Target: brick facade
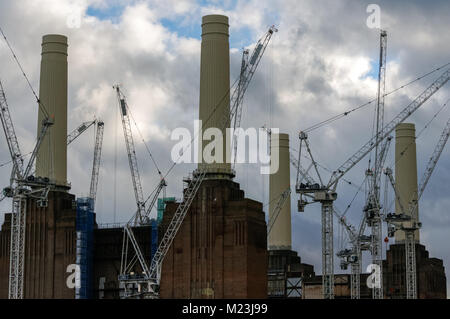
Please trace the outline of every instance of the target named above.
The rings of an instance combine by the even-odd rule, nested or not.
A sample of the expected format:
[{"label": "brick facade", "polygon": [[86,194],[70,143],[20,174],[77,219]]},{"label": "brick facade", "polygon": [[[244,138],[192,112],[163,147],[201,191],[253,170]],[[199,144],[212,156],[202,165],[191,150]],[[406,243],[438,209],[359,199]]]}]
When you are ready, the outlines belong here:
[{"label": "brick facade", "polygon": [[[66,282],[68,277],[67,266],[76,262],[76,215],[75,196],[65,192],[51,191],[48,196],[48,207],[44,208],[37,207],[35,199],[29,199],[27,204],[25,252],[24,298],[43,298],[74,299],[76,290],[68,288]],[[11,214],[6,214],[0,234],[0,298],[8,298],[9,274],[9,261],[11,218]]]},{"label": "brick facade", "polygon": [[[244,198],[244,192],[239,189],[239,184],[226,180],[205,180],[201,186],[169,251],[163,263],[162,269],[160,293],[162,298],[267,298],[267,242],[265,217],[261,203]],[[177,203],[168,203],[164,214],[160,235],[164,232],[178,205]]]}]

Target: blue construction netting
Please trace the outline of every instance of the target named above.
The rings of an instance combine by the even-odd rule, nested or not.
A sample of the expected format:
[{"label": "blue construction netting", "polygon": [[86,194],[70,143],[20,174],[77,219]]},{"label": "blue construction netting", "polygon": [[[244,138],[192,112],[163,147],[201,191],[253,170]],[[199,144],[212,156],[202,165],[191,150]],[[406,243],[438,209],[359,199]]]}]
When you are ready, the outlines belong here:
[{"label": "blue construction netting", "polygon": [[162,220],[165,207],[167,202],[171,202],[175,201],[175,197],[165,197],[163,198],[158,198],[157,205],[157,223],[160,224]]},{"label": "blue construction netting", "polygon": [[77,282],[76,289],[76,299],[92,299],[93,275],[93,237],[94,223],[93,198],[77,198],[76,223],[77,240],[76,245],[77,249],[76,254],[76,262],[79,267],[79,275],[76,281]]}]

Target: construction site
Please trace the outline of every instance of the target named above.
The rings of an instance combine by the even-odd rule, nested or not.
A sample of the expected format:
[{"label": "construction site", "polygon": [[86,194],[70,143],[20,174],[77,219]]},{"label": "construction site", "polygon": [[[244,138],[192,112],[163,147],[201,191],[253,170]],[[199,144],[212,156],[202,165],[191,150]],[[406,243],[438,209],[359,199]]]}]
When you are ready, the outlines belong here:
[{"label": "construction site", "polygon": [[[433,182],[433,174],[450,135],[450,119],[435,140],[434,150],[427,163],[417,162],[416,125],[408,118],[450,81],[449,64],[427,73],[427,88],[411,97],[398,114],[384,115],[385,97],[397,89],[386,90],[388,33],[381,29],[375,39],[378,49],[376,99],[365,103],[372,108],[366,111],[374,118],[373,132],[367,129],[367,143],[353,146],[354,152],[345,156],[347,161],[327,172],[316,158],[313,130],[299,127],[296,136],[287,134],[281,126],[278,131],[261,123],[269,142],[269,155],[278,154],[278,169],[269,175],[268,204],[252,199],[247,189],[236,181],[236,151],[240,133],[227,134],[227,128],[240,128],[246,93],[254,88],[250,84],[258,75],[258,68],[269,44],[282,30],[273,25],[248,49],[243,49],[240,69],[230,73],[230,20],[226,15],[212,14],[201,17],[201,37],[198,116],[203,129],[218,129],[225,138],[219,149],[215,149],[215,161],[200,160],[193,171],[185,170],[184,180],[175,180],[158,168],[158,186],[149,194],[144,194],[136,149],[137,140],[129,97],[119,79],[107,79],[116,98],[116,104],[107,106],[119,112],[129,169],[136,209],[123,215],[133,217],[115,225],[103,225],[97,221],[96,191],[102,188],[101,173],[104,127],[112,125],[98,118],[83,123],[68,132],[68,73],[71,49],[78,46],[64,35],[48,34],[42,36],[41,56],[39,90],[35,93],[39,117],[27,119],[38,124],[32,154],[25,154],[15,131],[14,106],[8,103],[8,78],[0,82],[0,114],[5,142],[1,150],[10,154],[10,180],[2,180],[0,200],[12,203],[0,229],[0,298],[9,299],[284,299],[447,299],[447,283],[443,260],[430,255],[420,236],[422,226],[419,209],[424,189]],[[91,177],[88,196],[73,195],[67,175],[67,147],[92,128],[95,135],[89,168]],[[315,264],[294,248],[292,221],[296,214],[307,214],[312,206],[320,207],[321,230],[313,239],[321,242],[321,265]],[[368,163],[360,190],[364,197],[364,207],[350,207],[361,223],[352,225],[346,217],[347,211],[339,211],[334,204],[340,197],[340,184],[348,183],[347,173],[361,162]],[[3,49],[9,50],[27,81],[27,77],[9,39],[2,30]],[[183,184],[183,194],[165,194],[168,183]],[[389,168],[386,159],[391,151],[396,164]],[[422,178],[418,178],[417,166],[426,167]],[[318,125],[327,125],[329,116],[324,114]],[[208,146],[201,142],[198,152],[203,153]],[[190,143],[203,138],[195,135]],[[235,80],[229,75],[236,73],[240,75]]]}]

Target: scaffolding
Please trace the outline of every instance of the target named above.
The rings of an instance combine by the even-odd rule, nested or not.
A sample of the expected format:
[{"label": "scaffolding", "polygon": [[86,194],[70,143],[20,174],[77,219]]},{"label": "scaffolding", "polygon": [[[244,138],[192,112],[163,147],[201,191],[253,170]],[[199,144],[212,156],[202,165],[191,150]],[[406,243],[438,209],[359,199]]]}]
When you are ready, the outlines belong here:
[{"label": "scaffolding", "polygon": [[94,200],[88,197],[86,198],[81,198],[77,199],[76,222],[76,232],[77,236],[76,247],[76,263],[80,274],[76,277],[76,299],[92,299],[93,275],[93,242],[94,220],[95,218],[93,208],[94,210]]}]

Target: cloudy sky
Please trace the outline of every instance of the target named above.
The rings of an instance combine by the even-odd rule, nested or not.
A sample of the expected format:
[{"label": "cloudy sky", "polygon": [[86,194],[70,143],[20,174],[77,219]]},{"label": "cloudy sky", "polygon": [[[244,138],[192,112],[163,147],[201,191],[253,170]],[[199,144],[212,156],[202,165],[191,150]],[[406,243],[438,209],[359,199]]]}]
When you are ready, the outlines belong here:
[{"label": "cloudy sky", "polygon": [[[379,30],[367,27],[367,6],[374,1],[231,0],[227,1],[159,0],[138,1],[128,0],[20,0],[14,1],[0,0],[0,24],[21,62],[34,88],[38,91],[41,42],[43,34],[58,33],[69,37],[69,131],[82,122],[98,117],[105,121],[105,136],[97,202],[97,222],[102,223],[123,222],[131,216],[135,206],[124,142],[113,85],[122,83],[138,128],[134,133],[144,193],[149,195],[158,182],[156,171],[143,142],[147,144],[161,170],[165,173],[172,164],[170,153],[175,142],[170,139],[171,131],[179,126],[193,130],[193,121],[198,115],[201,16],[213,13],[226,14],[230,19],[231,75],[233,81],[238,75],[242,47],[251,47],[274,23],[280,30],[273,38],[244,99],[242,127],[260,127],[265,124],[290,134],[292,148],[298,149],[298,131],[372,100],[376,95],[379,46]],[[386,82],[388,92],[450,62],[449,1],[407,1],[376,1],[381,10],[381,27],[388,32],[388,59]],[[329,170],[337,168],[371,137],[374,103],[345,117],[309,133],[311,146],[318,162]],[[446,148],[419,205],[422,224],[421,239],[433,257],[442,258],[449,278],[450,252],[446,243],[450,224],[449,205],[450,153]],[[23,153],[31,151],[36,139],[37,107],[32,95],[4,41],[0,41],[1,79],[6,93]],[[296,212],[296,196],[292,196],[293,248],[299,252],[304,262],[314,264],[317,273],[321,272],[320,212],[318,205],[309,205],[303,214]],[[90,129],[68,148],[68,178],[72,185],[71,193],[86,197],[89,187],[94,138],[94,131]],[[450,114],[446,106],[417,139],[419,180]],[[246,196],[266,204],[268,200],[268,178],[260,175],[258,164],[237,165],[237,180],[246,192]],[[444,71],[440,70],[386,98],[386,121],[394,116]],[[364,201],[364,191],[355,196],[358,187],[343,184],[339,186],[336,205],[342,212],[355,199],[347,213],[347,220],[354,225],[359,225]],[[450,97],[448,84],[408,119],[420,132]],[[182,177],[191,172],[194,166],[181,163],[168,176],[167,196],[181,197]],[[3,132],[0,136],[0,179],[6,187],[11,168],[8,151]],[[362,183],[368,162],[368,157],[345,176],[357,186]],[[1,220],[11,204],[9,200],[0,203]],[[393,165],[393,146],[385,165]],[[336,225],[335,249],[341,246]],[[320,170],[324,179],[330,178],[329,171]],[[296,173],[291,169],[292,184]]]}]

